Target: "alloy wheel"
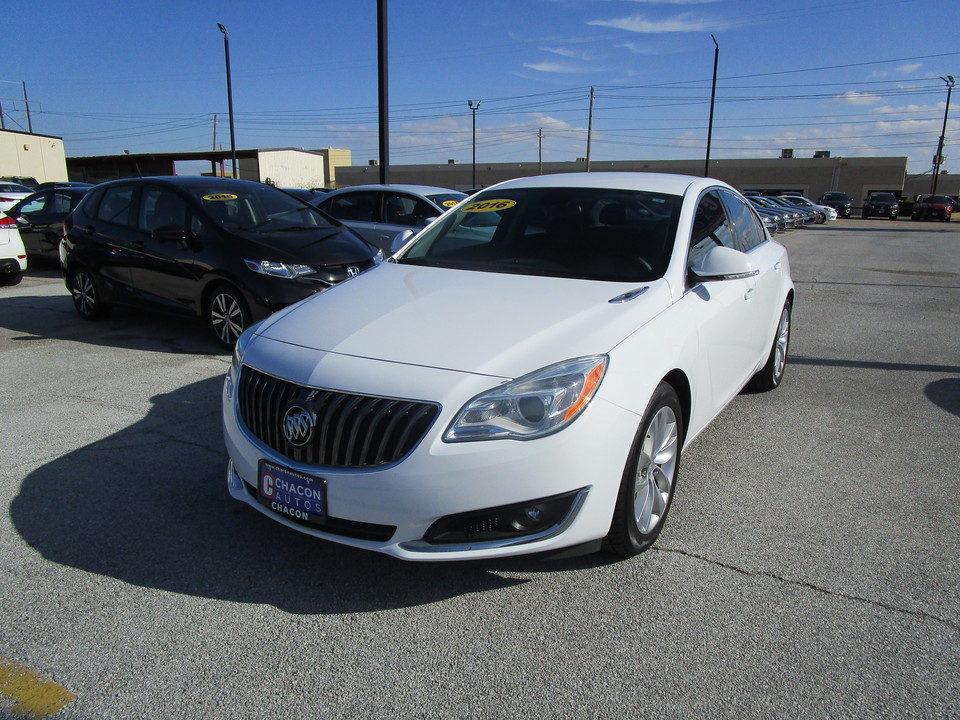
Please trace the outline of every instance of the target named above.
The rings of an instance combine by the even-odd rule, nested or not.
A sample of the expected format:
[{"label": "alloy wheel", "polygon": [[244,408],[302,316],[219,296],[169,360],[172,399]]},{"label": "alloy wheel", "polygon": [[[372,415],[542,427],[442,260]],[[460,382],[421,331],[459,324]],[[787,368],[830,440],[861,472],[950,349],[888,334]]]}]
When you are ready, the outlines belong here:
[{"label": "alloy wheel", "polygon": [[213,297],[210,307],[210,322],[214,332],[219,340],[226,345],[233,345],[244,329],[244,312],[239,302],[230,292],[220,292]]},{"label": "alloy wheel", "polygon": [[659,525],[668,507],[673,487],[679,450],[677,418],[672,408],[668,406],[660,408],[650,423],[642,443],[638,460],[634,493],[634,517],[637,527],[642,534],[647,535]]}]

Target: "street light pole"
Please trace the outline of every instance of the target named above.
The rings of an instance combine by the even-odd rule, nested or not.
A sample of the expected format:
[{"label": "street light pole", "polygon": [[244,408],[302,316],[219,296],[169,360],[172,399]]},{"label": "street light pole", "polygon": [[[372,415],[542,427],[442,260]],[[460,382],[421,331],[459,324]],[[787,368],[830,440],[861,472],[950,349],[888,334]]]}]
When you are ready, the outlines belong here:
[{"label": "street light pole", "polygon": [[477,188],[476,173],[476,113],[482,101],[478,100],[475,105],[473,100],[468,100],[468,106],[472,112],[472,186],[471,190]]},{"label": "street light pole", "polygon": [[237,179],[238,173],[235,138],[233,105],[232,98],[232,88],[230,62],[228,33],[224,25],[218,23],[218,27],[222,33],[224,38],[224,45],[226,72],[228,103],[230,134],[233,178]]},{"label": "street light pole", "polygon": [[710,109],[705,164],[704,177],[710,176],[709,167],[710,155],[712,139],[712,132],[714,113],[714,108],[716,91],[717,73],[719,50],[719,46],[713,34],[710,35],[715,45],[715,51]]},{"label": "street light pole", "polygon": [[939,138],[938,146],[934,161],[933,176],[931,186],[931,194],[936,194],[939,173],[943,158],[942,155],[952,91],[955,84],[955,78],[949,74],[947,77],[939,76],[947,84],[948,92],[944,115],[942,132]]}]

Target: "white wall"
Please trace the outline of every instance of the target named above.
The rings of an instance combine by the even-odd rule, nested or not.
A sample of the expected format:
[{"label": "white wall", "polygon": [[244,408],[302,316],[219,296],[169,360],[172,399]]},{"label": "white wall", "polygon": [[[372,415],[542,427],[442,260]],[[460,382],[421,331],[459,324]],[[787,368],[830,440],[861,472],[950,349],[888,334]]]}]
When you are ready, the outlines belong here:
[{"label": "white wall", "polygon": [[267,150],[259,152],[259,168],[260,180],[264,183],[268,180],[277,187],[302,188],[324,187],[326,183],[324,168],[324,159],[322,155],[303,151],[291,150]]},{"label": "white wall", "polygon": [[68,179],[64,148],[62,139],[49,136],[21,133],[0,129],[0,176],[19,176],[34,177],[38,182],[55,181],[64,181]]}]

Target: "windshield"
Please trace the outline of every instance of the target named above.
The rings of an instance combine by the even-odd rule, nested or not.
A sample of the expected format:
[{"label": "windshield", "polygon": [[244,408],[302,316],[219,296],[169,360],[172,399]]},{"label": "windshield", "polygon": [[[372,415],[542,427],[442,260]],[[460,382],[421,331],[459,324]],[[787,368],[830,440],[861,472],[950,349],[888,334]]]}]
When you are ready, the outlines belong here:
[{"label": "windshield", "polygon": [[215,186],[190,188],[190,192],[213,220],[226,229],[269,233],[287,230],[334,228],[333,223],[317,209],[281,191],[267,185],[239,183],[226,186],[221,184]]},{"label": "windshield", "polygon": [[896,202],[895,196],[891,193],[873,193],[869,196],[871,201],[892,202]]},{"label": "windshield", "polygon": [[573,278],[620,282],[641,282],[663,277],[673,249],[682,197],[677,196],[625,190],[586,188],[536,188],[532,189],[493,190],[483,193],[432,225],[397,259],[400,263],[476,271]]}]

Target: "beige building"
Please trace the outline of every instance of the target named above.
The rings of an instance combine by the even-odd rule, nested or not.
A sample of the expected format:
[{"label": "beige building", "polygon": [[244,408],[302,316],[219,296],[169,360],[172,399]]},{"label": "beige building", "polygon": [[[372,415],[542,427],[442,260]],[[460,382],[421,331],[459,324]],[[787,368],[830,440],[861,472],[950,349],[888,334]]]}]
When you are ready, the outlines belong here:
[{"label": "beige building", "polygon": [[[267,182],[279,187],[304,188],[329,187],[337,182],[336,174],[338,165],[350,165],[351,153],[349,149],[328,148],[316,150],[304,150],[292,148],[275,149],[245,149],[236,151],[239,179]],[[176,175],[176,163],[200,163],[200,170],[188,174],[230,175],[232,153],[228,150],[175,153],[145,153],[67,158],[66,164],[69,170],[69,180],[96,183],[120,178]]]},{"label": "beige building", "polygon": [[[829,157],[801,158],[783,157],[773,159],[711,160],[709,174],[741,190],[756,190],[773,194],[785,191],[799,191],[815,201],[824,191],[837,190],[846,192],[857,206],[870,191],[891,191],[899,195],[904,191],[907,157]],[[422,184],[465,190],[472,189],[473,164],[449,162],[445,165],[392,165],[389,170],[389,181],[394,184]],[[479,162],[476,168],[477,186],[482,187],[513,178],[543,174],[586,171],[584,159],[572,162],[546,163],[529,162],[492,164]],[[590,172],[660,172],[700,176],[704,174],[704,160],[665,160],[661,161],[624,160],[620,161],[591,161]],[[379,168],[376,164],[336,168],[339,187],[379,182]],[[938,192],[947,192],[947,187],[941,186]],[[950,195],[958,190],[954,186]]]},{"label": "beige building", "polygon": [[33,178],[40,182],[68,180],[63,141],[58,137],[5,130],[0,130],[0,177],[20,177]]}]

